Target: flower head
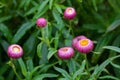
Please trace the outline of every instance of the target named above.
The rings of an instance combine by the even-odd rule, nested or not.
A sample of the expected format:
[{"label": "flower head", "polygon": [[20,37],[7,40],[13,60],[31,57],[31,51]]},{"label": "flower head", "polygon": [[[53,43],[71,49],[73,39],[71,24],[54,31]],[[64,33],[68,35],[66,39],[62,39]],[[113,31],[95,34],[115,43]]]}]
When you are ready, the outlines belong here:
[{"label": "flower head", "polygon": [[76,16],[76,12],[74,8],[70,7],[69,7],[65,9],[64,14],[64,18],[69,19],[69,20],[74,18]]},{"label": "flower head", "polygon": [[22,47],[16,44],[13,44],[9,46],[7,52],[8,56],[11,58],[15,59],[20,58],[23,54],[23,49],[21,48]]},{"label": "flower head", "polygon": [[77,50],[82,53],[90,53],[88,52],[92,51],[93,47],[94,47],[93,42],[89,39],[83,39],[79,40],[76,44],[76,50]]},{"label": "flower head", "polygon": [[72,47],[75,48],[76,48],[76,45],[79,40],[83,39],[87,39],[88,38],[82,35],[79,36],[75,37],[72,41]]},{"label": "flower head", "polygon": [[74,52],[73,48],[69,47],[62,47],[64,48],[60,48],[58,51],[58,54],[59,58],[63,59],[67,59],[71,58],[74,54]]},{"label": "flower head", "polygon": [[41,27],[45,27],[47,24],[47,22],[45,18],[38,18],[36,22],[37,26]]}]

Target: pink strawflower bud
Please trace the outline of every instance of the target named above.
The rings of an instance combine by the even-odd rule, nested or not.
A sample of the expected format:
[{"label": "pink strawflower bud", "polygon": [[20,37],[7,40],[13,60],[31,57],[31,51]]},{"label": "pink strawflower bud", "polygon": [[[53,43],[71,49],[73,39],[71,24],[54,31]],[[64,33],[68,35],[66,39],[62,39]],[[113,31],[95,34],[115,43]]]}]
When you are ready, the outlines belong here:
[{"label": "pink strawflower bud", "polygon": [[41,27],[45,27],[47,24],[47,22],[45,18],[38,18],[36,22],[37,26]]},{"label": "pink strawflower bud", "polygon": [[72,47],[76,49],[76,44],[79,40],[83,39],[87,39],[88,38],[82,35],[75,37],[72,41]]},{"label": "pink strawflower bud", "polygon": [[76,44],[76,50],[77,50],[82,53],[87,53],[91,52],[94,46],[92,41],[89,39],[83,39],[79,40]]},{"label": "pink strawflower bud", "polygon": [[21,48],[22,47],[16,44],[13,44],[9,46],[7,52],[8,56],[11,58],[16,59],[20,58],[23,54],[23,49]]},{"label": "pink strawflower bud", "polygon": [[69,7],[65,9],[64,14],[64,18],[69,19],[69,20],[74,18],[76,16],[76,12],[74,8],[70,7]]},{"label": "pink strawflower bud", "polygon": [[73,48],[69,47],[62,47],[64,48],[60,48],[58,51],[58,54],[59,58],[64,59],[70,59],[73,55],[74,57],[74,52]]}]

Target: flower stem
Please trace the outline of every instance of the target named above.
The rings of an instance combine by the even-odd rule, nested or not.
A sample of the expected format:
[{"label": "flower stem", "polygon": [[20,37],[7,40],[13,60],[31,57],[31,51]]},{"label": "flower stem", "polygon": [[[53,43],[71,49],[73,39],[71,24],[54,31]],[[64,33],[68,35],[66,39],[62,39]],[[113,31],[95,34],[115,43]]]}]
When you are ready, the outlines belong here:
[{"label": "flower stem", "polygon": [[73,37],[74,35],[74,34],[72,26],[72,21],[70,19],[69,23],[70,27],[68,28],[71,30]]},{"label": "flower stem", "polygon": [[18,80],[22,80],[16,71],[15,65],[13,64],[12,59],[6,64],[9,64],[12,68],[14,72],[18,79]]},{"label": "flower stem", "polygon": [[85,53],[84,55],[86,63],[86,70],[90,78],[89,66],[88,65],[87,55]]},{"label": "flower stem", "polygon": [[43,40],[47,45],[48,47],[52,47],[50,46],[50,42],[48,36],[49,35],[45,35],[46,33],[45,32],[45,28],[43,28],[42,30],[41,28],[41,33]]}]

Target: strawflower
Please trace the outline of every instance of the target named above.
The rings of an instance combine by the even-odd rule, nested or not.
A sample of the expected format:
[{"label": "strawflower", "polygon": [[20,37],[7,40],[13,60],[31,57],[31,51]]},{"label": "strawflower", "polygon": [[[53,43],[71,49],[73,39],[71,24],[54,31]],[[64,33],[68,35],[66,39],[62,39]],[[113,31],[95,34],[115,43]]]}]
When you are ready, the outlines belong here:
[{"label": "strawflower", "polygon": [[17,44],[13,44],[9,46],[7,50],[7,53],[10,58],[16,59],[20,58],[23,54],[23,50],[21,46]]},{"label": "strawflower", "polygon": [[76,44],[76,50],[77,50],[82,53],[87,53],[91,52],[94,46],[92,41],[89,39],[83,39],[79,40]]},{"label": "strawflower", "polygon": [[69,59],[74,56],[74,52],[73,48],[69,47],[63,47],[59,49],[58,50],[58,54],[59,58],[64,59]]},{"label": "strawflower", "polygon": [[47,24],[47,22],[45,18],[38,18],[36,22],[37,26],[42,28],[46,26]]},{"label": "strawflower", "polygon": [[73,19],[76,15],[76,13],[75,9],[71,7],[67,7],[64,12],[64,18],[68,19],[69,20]]},{"label": "strawflower", "polygon": [[72,47],[75,48],[76,48],[76,45],[79,40],[83,39],[87,39],[88,38],[83,35],[81,35],[76,37],[72,40]]}]

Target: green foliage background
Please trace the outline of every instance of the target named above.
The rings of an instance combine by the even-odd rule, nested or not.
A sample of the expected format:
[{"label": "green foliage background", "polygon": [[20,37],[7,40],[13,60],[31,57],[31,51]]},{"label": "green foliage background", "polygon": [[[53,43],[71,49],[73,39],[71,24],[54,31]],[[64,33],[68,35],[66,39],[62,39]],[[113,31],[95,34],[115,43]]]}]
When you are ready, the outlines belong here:
[{"label": "green foliage background", "polygon": [[[120,53],[120,16],[120,0],[0,0],[0,80],[19,80],[20,78],[26,80],[63,80],[120,80],[120,62],[119,64],[120,57],[119,53]],[[94,49],[91,53],[87,54],[89,71],[90,71],[90,74],[87,73],[85,65],[88,63],[84,59],[84,55],[77,52],[75,52],[75,56],[71,59],[67,60],[61,60],[57,55],[57,49],[61,47],[67,46],[71,46],[71,40],[78,35],[84,35],[93,40],[95,45]],[[20,45],[23,47],[24,53],[23,57],[17,60],[12,60],[6,55],[7,47],[11,44],[15,44],[15,43]],[[72,21],[64,19],[63,14],[64,10],[69,6],[74,7],[77,13],[76,17]],[[41,29],[36,26],[36,18],[43,17],[47,19],[48,23],[46,27]]]}]

